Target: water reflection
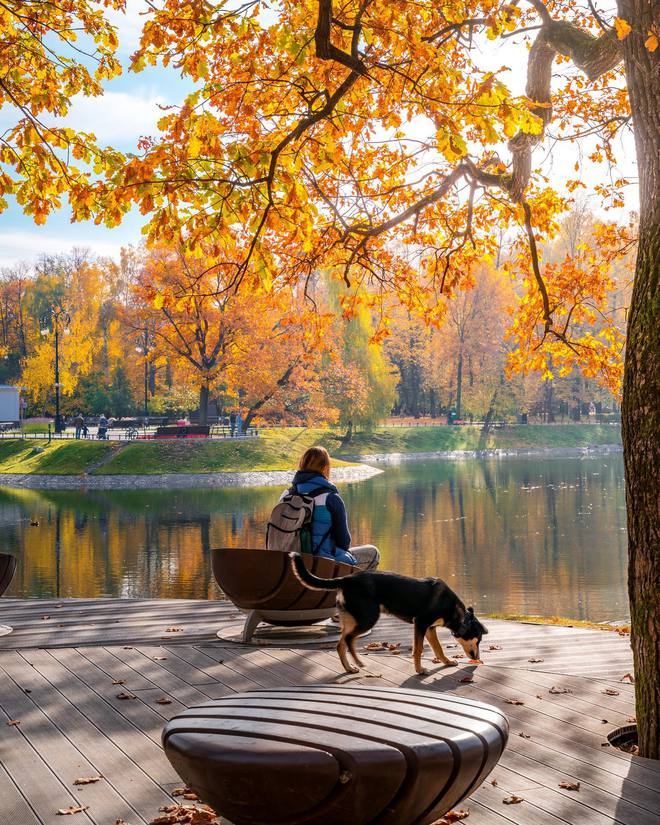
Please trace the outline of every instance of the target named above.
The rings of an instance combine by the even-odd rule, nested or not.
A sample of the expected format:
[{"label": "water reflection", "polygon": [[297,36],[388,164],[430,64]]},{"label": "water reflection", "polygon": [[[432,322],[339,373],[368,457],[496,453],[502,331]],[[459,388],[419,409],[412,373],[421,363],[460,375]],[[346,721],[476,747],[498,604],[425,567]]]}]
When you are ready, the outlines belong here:
[{"label": "water reflection", "polygon": [[[569,616],[599,620],[626,618],[626,535],[622,461],[619,455],[579,459],[514,459],[485,461],[408,463],[366,482],[343,486],[355,543],[375,542],[382,549],[384,567],[417,576],[440,575],[481,610]],[[271,489],[83,493],[5,489],[0,490],[0,546],[20,558],[16,578],[8,595],[39,596],[95,596],[211,598],[217,593],[210,572],[209,553],[211,546],[261,546],[265,523],[279,491]]]}]

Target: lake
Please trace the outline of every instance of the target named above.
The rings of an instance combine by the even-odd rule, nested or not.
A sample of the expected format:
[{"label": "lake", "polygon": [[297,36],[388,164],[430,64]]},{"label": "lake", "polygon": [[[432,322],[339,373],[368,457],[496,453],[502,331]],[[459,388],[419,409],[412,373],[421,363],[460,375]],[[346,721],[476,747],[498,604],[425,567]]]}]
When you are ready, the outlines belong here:
[{"label": "lake", "polygon": [[[563,616],[600,621],[628,618],[626,590],[626,519],[622,455],[617,453],[575,458],[507,458],[479,460],[404,462],[367,481],[342,485],[354,543],[374,543],[382,549],[382,567],[415,576],[440,576],[478,611]],[[209,549],[218,546],[262,546],[267,518],[280,492],[275,488],[116,492],[63,492],[0,488],[0,547],[20,557],[17,574],[7,596],[40,597],[147,597],[214,598],[218,592],[210,572]]]}]

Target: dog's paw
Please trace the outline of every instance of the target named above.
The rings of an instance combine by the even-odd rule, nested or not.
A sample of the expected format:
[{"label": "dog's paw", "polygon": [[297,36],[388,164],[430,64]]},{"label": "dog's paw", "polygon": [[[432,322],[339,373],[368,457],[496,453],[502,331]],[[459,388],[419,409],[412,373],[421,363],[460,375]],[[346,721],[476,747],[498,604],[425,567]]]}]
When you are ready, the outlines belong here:
[{"label": "dog's paw", "polygon": [[422,668],[416,671],[416,672],[419,677],[428,675],[429,671],[425,668]]},{"label": "dog's paw", "polygon": [[351,666],[345,670],[346,673],[350,675],[360,673],[360,669],[356,666]]},{"label": "dog's paw", "polygon": [[434,658],[433,661],[436,664],[442,664],[446,666],[451,666],[449,667],[457,666],[458,663],[454,660],[448,659],[444,659]]}]

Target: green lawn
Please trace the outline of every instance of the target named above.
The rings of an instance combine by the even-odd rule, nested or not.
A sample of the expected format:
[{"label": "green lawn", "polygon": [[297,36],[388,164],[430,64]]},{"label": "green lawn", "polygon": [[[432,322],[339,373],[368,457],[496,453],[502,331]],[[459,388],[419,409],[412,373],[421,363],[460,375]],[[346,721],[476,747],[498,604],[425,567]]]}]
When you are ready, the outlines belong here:
[{"label": "green lawn", "polygon": [[538,425],[516,426],[494,431],[484,436],[478,427],[448,426],[426,427],[385,428],[354,436],[351,442],[338,450],[338,454],[367,454],[397,452],[422,452],[506,448],[579,447],[593,445],[620,443],[620,427],[603,425],[568,425]]},{"label": "green lawn", "polygon": [[84,472],[86,468],[103,459],[113,451],[113,444],[90,441],[52,441],[32,439],[2,439],[0,443],[0,474],[14,473],[78,475]]},{"label": "green lawn", "polygon": [[[93,441],[39,441],[15,439],[0,440],[0,473],[80,474],[101,461],[106,462],[93,472],[103,474],[207,473],[225,471],[287,470],[295,467],[302,452],[310,445],[324,445],[335,458],[335,465],[342,465],[341,456],[397,452],[401,453],[504,448],[577,447],[621,442],[619,427],[592,425],[527,425],[498,430],[484,437],[477,428],[455,426],[388,428],[354,435],[350,442],[344,443],[340,431],[315,428],[276,428],[262,430],[259,439],[218,441],[180,440],[133,442],[123,445]],[[42,447],[44,451],[35,455],[34,447]]]}]

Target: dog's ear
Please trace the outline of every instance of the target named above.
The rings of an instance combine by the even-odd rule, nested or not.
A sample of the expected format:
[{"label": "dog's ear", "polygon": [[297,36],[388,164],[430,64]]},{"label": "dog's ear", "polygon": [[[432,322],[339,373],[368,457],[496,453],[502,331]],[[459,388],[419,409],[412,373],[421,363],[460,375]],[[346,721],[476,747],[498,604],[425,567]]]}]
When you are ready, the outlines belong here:
[{"label": "dog's ear", "polygon": [[481,624],[482,634],[483,635],[487,635],[488,633],[488,629],[482,625]]}]

